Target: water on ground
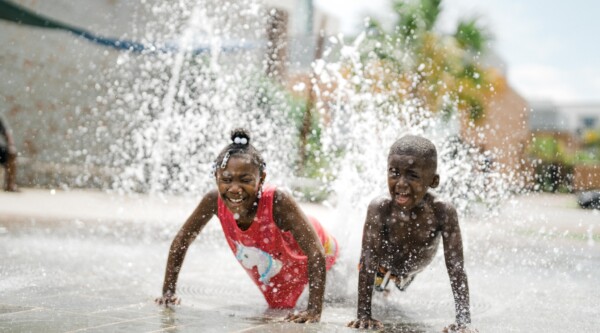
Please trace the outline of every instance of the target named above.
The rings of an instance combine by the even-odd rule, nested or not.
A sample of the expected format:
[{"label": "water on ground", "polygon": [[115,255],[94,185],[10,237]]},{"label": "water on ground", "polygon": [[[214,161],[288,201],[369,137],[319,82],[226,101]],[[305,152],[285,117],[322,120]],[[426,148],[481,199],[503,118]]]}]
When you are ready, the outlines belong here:
[{"label": "water on ground", "polygon": [[[152,301],[160,295],[168,248],[171,240],[186,214],[195,206],[194,201],[139,198],[126,200],[103,194],[73,191],[51,195],[44,191],[27,190],[18,194],[1,194],[0,208],[0,332],[356,332],[344,326],[356,315],[356,270],[344,267],[346,278],[334,284],[349,286],[341,299],[326,301],[321,323],[306,325],[282,322],[287,311],[269,311],[261,295],[225,245],[216,220],[196,241],[189,251],[180,277],[178,291],[183,303],[171,309],[160,308]],[[577,208],[572,196],[537,196],[519,197],[505,204],[496,217],[463,219],[461,224],[466,245],[466,262],[470,284],[473,325],[481,332],[596,332],[600,326],[600,213]],[[435,260],[403,294],[393,289],[388,297],[375,296],[374,316],[385,323],[384,332],[438,332],[455,318],[451,291],[440,250]],[[319,206],[306,204],[305,210],[325,220],[334,218],[335,212]],[[93,204],[82,211],[80,220],[60,211],[67,212],[70,205],[75,213],[82,202],[96,203],[95,219]],[[37,205],[56,208],[44,218],[33,213]],[[122,219],[108,219],[111,214]]]}]

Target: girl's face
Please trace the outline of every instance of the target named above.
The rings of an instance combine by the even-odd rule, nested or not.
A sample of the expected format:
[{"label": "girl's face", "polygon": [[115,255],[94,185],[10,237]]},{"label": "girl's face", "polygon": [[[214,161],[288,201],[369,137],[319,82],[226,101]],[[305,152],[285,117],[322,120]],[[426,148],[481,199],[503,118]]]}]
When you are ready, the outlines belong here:
[{"label": "girl's face", "polygon": [[218,168],[216,174],[216,180],[219,194],[228,209],[233,213],[235,218],[246,217],[255,210],[255,205],[257,202],[257,194],[265,178],[265,174],[260,175],[259,167],[253,163],[250,157],[246,155],[235,155],[230,157],[226,164],[225,168]]}]

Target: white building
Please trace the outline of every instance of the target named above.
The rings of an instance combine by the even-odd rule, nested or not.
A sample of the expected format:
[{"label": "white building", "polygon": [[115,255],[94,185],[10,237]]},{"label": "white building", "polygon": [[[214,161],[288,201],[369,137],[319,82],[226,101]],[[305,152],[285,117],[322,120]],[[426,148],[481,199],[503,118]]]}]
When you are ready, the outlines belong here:
[{"label": "white building", "polygon": [[530,114],[530,129],[533,131],[554,131],[570,133],[576,135],[581,134],[583,130],[588,129],[600,128],[600,104],[567,104],[555,103],[547,101],[538,101],[530,102],[532,110]]}]

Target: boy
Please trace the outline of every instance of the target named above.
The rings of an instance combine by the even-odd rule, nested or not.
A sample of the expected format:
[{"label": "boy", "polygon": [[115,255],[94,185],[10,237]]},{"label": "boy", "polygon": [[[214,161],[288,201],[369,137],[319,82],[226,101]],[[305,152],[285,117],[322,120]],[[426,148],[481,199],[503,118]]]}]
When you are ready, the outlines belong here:
[{"label": "boy", "polygon": [[440,239],[443,239],[445,261],[455,301],[456,323],[446,327],[444,331],[470,332],[467,327],[470,322],[469,295],[467,277],[464,267],[463,248],[456,210],[452,205],[438,200],[428,193],[428,189],[438,187],[440,176],[436,174],[437,162],[437,153],[434,144],[423,137],[407,135],[401,138],[392,145],[388,157],[388,185],[390,197],[376,198],[370,203],[364,227],[359,273],[357,319],[349,323],[348,327],[359,328],[382,328],[384,324],[372,318],[371,305],[373,288],[383,292],[390,279],[403,292],[413,280],[434,258]]}]

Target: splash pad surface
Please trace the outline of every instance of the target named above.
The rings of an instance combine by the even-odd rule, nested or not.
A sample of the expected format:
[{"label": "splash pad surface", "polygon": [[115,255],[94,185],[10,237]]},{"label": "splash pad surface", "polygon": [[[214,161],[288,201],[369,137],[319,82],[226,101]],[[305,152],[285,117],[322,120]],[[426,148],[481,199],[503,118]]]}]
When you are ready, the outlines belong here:
[{"label": "splash pad surface", "polygon": [[[178,291],[183,303],[172,309],[159,308],[152,302],[160,293],[168,248],[177,229],[196,204],[196,200],[173,197],[124,197],[98,192],[83,191],[55,192],[27,189],[17,194],[0,193],[0,277],[0,332],[198,332],[358,332],[344,327],[356,313],[356,271],[347,268],[347,295],[326,302],[321,323],[308,325],[286,323],[281,320],[288,312],[268,310],[260,294],[226,247],[216,221],[212,221],[189,250],[179,281]],[[574,196],[533,195],[520,197],[504,205],[497,216],[483,220],[475,217],[461,220],[466,248],[465,256],[471,291],[471,305],[474,326],[482,332],[592,332],[600,326],[600,290],[596,287],[600,276],[600,250],[598,243],[600,220],[598,212],[576,209]],[[404,294],[392,289],[389,297],[375,295],[374,316],[386,324],[385,332],[438,332],[454,318],[452,297],[440,249],[435,260],[416,280]],[[324,221],[335,219],[335,210],[303,203],[304,210]]]}]

